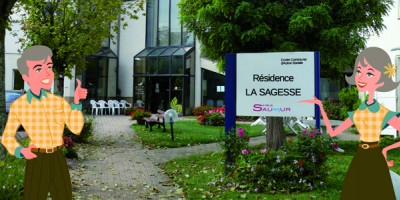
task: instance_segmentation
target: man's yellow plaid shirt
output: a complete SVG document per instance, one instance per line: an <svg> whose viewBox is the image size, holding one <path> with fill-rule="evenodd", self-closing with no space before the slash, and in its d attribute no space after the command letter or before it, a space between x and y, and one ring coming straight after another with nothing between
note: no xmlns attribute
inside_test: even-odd
<svg viewBox="0 0 400 200"><path fill-rule="evenodd" d="M31 96L30 91L22 96L12 103L9 114L8 119L2 138L2 143L6 148L10 154L14 155L15 149L21 145L16 141L15 136L17 129L22 125L31 141L29 142L39 148L53 148L63 144L63 137L62 139L65 123L70 131L78 135L82 129L84 122L83 115L79 108L77 109L71 109L71 106L65 99L42 90L41 92L40 99Z"/></svg>

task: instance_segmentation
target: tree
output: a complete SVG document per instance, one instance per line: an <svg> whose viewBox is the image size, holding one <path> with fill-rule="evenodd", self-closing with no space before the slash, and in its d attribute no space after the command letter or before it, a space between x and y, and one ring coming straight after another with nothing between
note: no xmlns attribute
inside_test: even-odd
<svg viewBox="0 0 400 200"><path fill-rule="evenodd" d="M302 0L298 1L288 0L241 0L237 1L225 0L181 0L179 5L182 23L186 26L188 30L193 31L201 43L202 54L211 60L218 61L217 65L220 71L225 71L225 54L243 52L274 52L297 51L320 51L321 76L333 79L343 79L343 71L352 68L354 60L360 50L364 49L366 40L371 33L379 34L385 27L383 23L383 17L388 11L393 2L392 0L337 1L327 0ZM269 147L276 149L280 147L284 137L283 132L283 123L281 119L268 118L268 136L274 139L267 139Z"/></svg>
<svg viewBox="0 0 400 200"><path fill-rule="evenodd" d="M6 116L5 115L5 104L6 106L5 99L5 38L6 30L9 26L9 18L12 13L12 9L14 6L17 0L9 0L5 1L0 1L0 80L4 80L0 82L0 137L2 134L5 123Z"/></svg>
<svg viewBox="0 0 400 200"><path fill-rule="evenodd" d="M22 29L25 33L24 38L20 38L23 49L30 46L38 44L45 45L53 50L53 61L57 75L72 77L71 71L74 67L77 70L85 69L86 62L84 57L100 51L102 42L107 38L114 38L113 32L118 33L120 26L118 19L124 22L124 17L128 17L132 19L138 19L138 15L143 11L144 0L138 0L126 2L125 3L121 0L32 0L33 4L24 4L19 7L19 11L25 10L27 12L21 12L21 17ZM128 26L126 22L122 26Z"/></svg>

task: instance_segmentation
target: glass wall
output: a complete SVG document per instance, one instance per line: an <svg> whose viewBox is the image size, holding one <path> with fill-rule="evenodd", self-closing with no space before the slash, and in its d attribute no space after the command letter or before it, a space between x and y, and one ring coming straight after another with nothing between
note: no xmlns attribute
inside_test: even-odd
<svg viewBox="0 0 400 200"><path fill-rule="evenodd" d="M168 46L169 44L169 31L170 33L169 24L169 1L165 0L160 0L158 10L159 8L158 17L159 22L158 27L158 42L157 46Z"/></svg>
<svg viewBox="0 0 400 200"><path fill-rule="evenodd" d="M139 73L134 73L134 102L139 100L145 104L145 108L153 113L160 109L166 110L170 108L170 102L176 97L178 102L177 103L182 106L182 115L190 115L191 111L194 107L194 95L195 57L194 48L186 47L179 48L175 47L166 48L162 47L160 48L145 49L134 57L135 68L134 71ZM143 64L147 70L143 74Z"/></svg>
<svg viewBox="0 0 400 200"><path fill-rule="evenodd" d="M179 9L177 5L178 4L180 0L171 0L171 30L170 28L171 40L170 45L173 46L177 46L182 44L182 27L180 22Z"/></svg>
<svg viewBox="0 0 400 200"><path fill-rule="evenodd" d="M205 69L202 69L202 105L207 105L215 107L219 107L225 104L225 76Z"/></svg>
<svg viewBox="0 0 400 200"><path fill-rule="evenodd" d="M333 98L337 100L338 98L338 94L341 88L339 82L331 81L330 81L326 78L320 78L320 98L321 100L325 100L329 98Z"/></svg>
<svg viewBox="0 0 400 200"><path fill-rule="evenodd" d="M146 48L136 55L134 57L134 101L140 101L144 103L146 109L155 112L159 109L166 110L170 108L170 102L176 97L179 105L182 105L182 115L190 115L191 111L194 107L194 78L195 74L194 47L194 38L192 33L185 32L180 22L179 11L178 4L180 0L147 0L146 44Z"/></svg>
<svg viewBox="0 0 400 200"><path fill-rule="evenodd" d="M105 49L98 53L87 57L88 63L82 77L84 77L82 81L83 86L88 89L88 94L87 99L101 100L118 99L117 95L118 87L118 60L114 53L109 49Z"/></svg>
<svg viewBox="0 0 400 200"><path fill-rule="evenodd" d="M147 20L146 25L146 46L150 47L154 47L157 46L157 35L158 15L157 16L158 9L158 1L156 0L150 0L146 2L147 7L147 11L146 20Z"/></svg>
<svg viewBox="0 0 400 200"><path fill-rule="evenodd" d="M146 84L145 77L135 77L134 80L134 97L136 106L137 106L141 104L140 102L146 102L146 98L145 94L146 88Z"/></svg>
<svg viewBox="0 0 400 200"><path fill-rule="evenodd" d="M193 33L189 32L185 30L180 22L179 9L178 4L180 0L148 0L147 5L146 44L147 47L174 46L190 46L194 45L194 40Z"/></svg>

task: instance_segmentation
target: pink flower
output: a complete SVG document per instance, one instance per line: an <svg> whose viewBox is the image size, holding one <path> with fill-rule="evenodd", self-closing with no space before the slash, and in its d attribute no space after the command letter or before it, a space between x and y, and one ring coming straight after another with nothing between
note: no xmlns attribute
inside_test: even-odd
<svg viewBox="0 0 400 200"><path fill-rule="evenodd" d="M242 149L242 154L249 154L250 153L248 149L244 149L243 151Z"/></svg>
<svg viewBox="0 0 400 200"><path fill-rule="evenodd" d="M310 138L314 139L315 137L314 133L312 133L308 136L310 136Z"/></svg>
<svg viewBox="0 0 400 200"><path fill-rule="evenodd" d="M244 137L244 128L240 127L242 128L238 128L238 136L240 137Z"/></svg>
<svg viewBox="0 0 400 200"><path fill-rule="evenodd" d="M338 144L337 143L333 143L335 144L332 144L332 146L335 150L339 148Z"/></svg>

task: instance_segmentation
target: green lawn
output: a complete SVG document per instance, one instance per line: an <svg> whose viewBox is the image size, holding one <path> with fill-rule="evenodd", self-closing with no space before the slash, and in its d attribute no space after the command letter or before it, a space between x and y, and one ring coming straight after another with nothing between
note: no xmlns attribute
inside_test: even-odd
<svg viewBox="0 0 400 200"><path fill-rule="evenodd" d="M222 157L221 153L215 153L203 155L198 155L180 159L173 160L166 163L164 167L167 174L172 178L174 182L180 185L183 189L185 194L188 199L200 199L204 198L217 199L285 199L322 199L335 200L340 199L340 193L345 174L357 147L357 141L340 141L339 146L345 150L345 153L335 153L328 158L328 164L331 168L327 183L327 189L304 193L290 194L266 194L239 192L233 190L231 191L227 191L215 186L214 183L219 181L223 174ZM395 159L395 166L390 169L397 173L400 173L400 149L390 151L388 154L389 159Z"/></svg>
<svg viewBox="0 0 400 200"><path fill-rule="evenodd" d="M154 147L164 147L173 148L194 145L207 143L218 142L223 139L224 127L222 126L218 127L212 126L203 126L199 124L196 120L182 120L174 123L173 127L174 133L174 137L175 141L171 141L170 126L169 122L166 125L166 132L162 132L162 128L159 129L157 125L153 126L153 132L150 132L148 127L147 130L144 125L139 125L135 124L132 126L139 138L142 143L147 146ZM261 125L251 126L247 123L237 123L236 127L243 127L247 133L251 137L259 136L264 135L262 131L265 127Z"/></svg>

